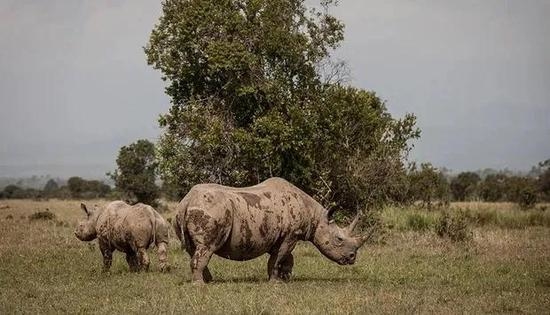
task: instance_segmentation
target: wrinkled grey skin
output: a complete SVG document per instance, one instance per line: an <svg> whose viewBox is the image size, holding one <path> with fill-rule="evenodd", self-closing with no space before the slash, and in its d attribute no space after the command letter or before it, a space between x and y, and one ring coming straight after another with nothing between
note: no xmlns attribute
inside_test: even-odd
<svg viewBox="0 0 550 315"><path fill-rule="evenodd" d="M108 271L112 263L112 253L116 250L126 253L126 259L131 271L148 270L150 262L146 251L151 244L155 244L158 249L158 253L161 271L169 269L167 262L167 248L170 226L158 212L148 205L138 204L132 206L122 201L113 201L103 208L88 209L83 203L80 208L86 213L86 219L79 222L75 230L76 237L82 241L91 241L97 238L103 258L103 270Z"/></svg>
<svg viewBox="0 0 550 315"><path fill-rule="evenodd" d="M252 259L267 253L271 256L268 262L268 276L271 281L289 280L294 262L291 253L298 241L310 241L328 258L342 265L353 264L358 250L367 239L363 236L352 236L353 230L358 221L359 216L346 228L341 228L329 220L330 213L311 197L284 179L278 178L271 178L255 186L242 188L235 188L214 184L202 184L194 186L178 205L174 227L182 245L191 257L192 282L199 284L210 281L212 277L207 266L210 259L213 254L232 260L242 261Z"/></svg>

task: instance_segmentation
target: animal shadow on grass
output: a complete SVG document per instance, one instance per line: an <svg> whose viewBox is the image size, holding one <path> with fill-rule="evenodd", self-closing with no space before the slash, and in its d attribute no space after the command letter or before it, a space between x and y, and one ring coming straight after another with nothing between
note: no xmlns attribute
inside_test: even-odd
<svg viewBox="0 0 550 315"><path fill-rule="evenodd" d="M364 277L354 277L342 278L326 276L327 277L307 276L297 276L292 278L288 281L282 281L277 283L286 284L296 282L321 282L344 283L362 283L368 281L368 279ZM214 278L214 280L209 283L216 284L239 283L265 283L269 282L268 278L248 276L250 277L240 277L234 278L218 279Z"/></svg>

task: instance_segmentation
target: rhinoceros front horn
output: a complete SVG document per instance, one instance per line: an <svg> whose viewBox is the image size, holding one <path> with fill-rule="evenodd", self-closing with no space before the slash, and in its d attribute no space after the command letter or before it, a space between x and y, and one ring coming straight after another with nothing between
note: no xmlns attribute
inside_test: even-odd
<svg viewBox="0 0 550 315"><path fill-rule="evenodd" d="M361 216L361 213L358 211L355 217L348 227L347 226L346 230L349 236L350 235L351 235L357 224L358 223Z"/></svg>

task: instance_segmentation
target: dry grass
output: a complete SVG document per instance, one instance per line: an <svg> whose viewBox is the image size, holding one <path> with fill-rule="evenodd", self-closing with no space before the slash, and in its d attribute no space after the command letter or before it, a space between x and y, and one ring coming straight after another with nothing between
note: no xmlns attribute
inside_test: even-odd
<svg viewBox="0 0 550 315"><path fill-rule="evenodd" d="M479 227L489 226L510 229L523 229L528 227L541 226L550 228L550 211L542 210L547 208L549 204L541 204L535 208L528 210L521 210L517 205L510 203L501 203L462 202L458 203L452 203L448 210L451 212L461 212L472 226ZM418 207L403 208L397 207L386 207L382 213L383 220L387 223L390 229L424 231L433 230L443 213L443 209L429 211Z"/></svg>
<svg viewBox="0 0 550 315"><path fill-rule="evenodd" d="M246 262L233 262L214 257L210 265L216 281L205 287L194 287L189 282L188 257L182 253L176 241L171 242L169 260L173 267L171 273L163 274L158 271L158 264L153 254L153 270L147 273L133 274L129 272L122 255L116 253L112 271L108 274L100 273L101 258L97 247L80 242L71 233L81 215L78 202L53 200L45 202L25 201L6 201L10 208L0 209L0 313L186 313L456 313L547 313L550 308L550 229L546 226L529 226L511 229L491 224L475 227L473 241L456 244L437 237L431 230L417 232L396 227L401 224L406 227L408 211L427 217L434 215L412 210L399 211L390 209L385 211L384 218L396 226L388 236L385 244L370 245L362 250L355 265L342 267L328 261L311 245L303 244L295 250L296 264L292 281L284 284L267 283L266 257ZM55 221L30 221L27 216L47 208L57 216ZM499 204L475 206L485 209L501 209ZM503 207L502 211L513 213L514 209ZM170 217L174 214L169 212L163 215ZM94 201L100 205L106 201Z"/></svg>

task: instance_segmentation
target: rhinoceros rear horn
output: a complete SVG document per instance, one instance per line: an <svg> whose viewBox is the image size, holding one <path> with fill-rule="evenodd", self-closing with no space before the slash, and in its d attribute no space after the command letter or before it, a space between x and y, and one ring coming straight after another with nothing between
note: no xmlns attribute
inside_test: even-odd
<svg viewBox="0 0 550 315"><path fill-rule="evenodd" d="M81 203L80 206L83 211L88 215L89 215L89 212L85 204L83 203Z"/></svg>

